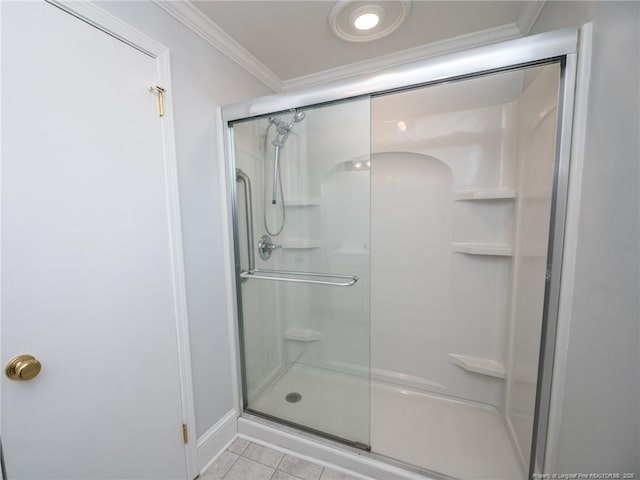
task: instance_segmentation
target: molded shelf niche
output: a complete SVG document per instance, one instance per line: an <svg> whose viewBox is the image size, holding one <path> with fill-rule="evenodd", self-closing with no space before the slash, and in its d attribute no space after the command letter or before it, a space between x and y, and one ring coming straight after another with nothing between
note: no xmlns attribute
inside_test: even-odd
<svg viewBox="0 0 640 480"><path fill-rule="evenodd" d="M499 378L505 378L505 369L503 365L496 361L482 358L472 357L458 354L448 353L449 356L454 364L462 368L467 371Z"/></svg>
<svg viewBox="0 0 640 480"><path fill-rule="evenodd" d="M321 248L321 241L317 240L307 239L287 239L282 241L282 249L312 249Z"/></svg>
<svg viewBox="0 0 640 480"><path fill-rule="evenodd" d="M365 256L370 254L368 248L363 248L359 249L355 247L350 247L341 247L333 250L329 253L340 255L348 255Z"/></svg>
<svg viewBox="0 0 640 480"><path fill-rule="evenodd" d="M287 328L284 333L284 339L302 342L312 342L321 340L322 336L321 332L314 330L298 328Z"/></svg>
<svg viewBox="0 0 640 480"><path fill-rule="evenodd" d="M472 255L499 256L512 256L513 252L513 248L511 246L502 244L477 243L463 242L455 242L451 244L454 252Z"/></svg>
<svg viewBox="0 0 640 480"><path fill-rule="evenodd" d="M321 199L318 197L301 197L299 198L295 198L285 199L284 203L286 207L312 207L321 205Z"/></svg>
<svg viewBox="0 0 640 480"><path fill-rule="evenodd" d="M515 190L505 189L496 189L494 190L471 190L457 191L453 192L454 201L484 200L498 200L505 199L503 200L515 199L517 195Z"/></svg>

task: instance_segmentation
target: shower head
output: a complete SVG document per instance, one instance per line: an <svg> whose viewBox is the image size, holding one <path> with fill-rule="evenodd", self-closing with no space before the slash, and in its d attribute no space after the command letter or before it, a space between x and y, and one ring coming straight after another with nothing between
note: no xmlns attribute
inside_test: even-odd
<svg viewBox="0 0 640 480"><path fill-rule="evenodd" d="M296 123L300 122L306 117L306 113L302 111L294 113L289 123L284 122L278 117L269 117L269 122L276 126L276 137L271 143L275 146L279 147L283 147L285 142L288 137L290 131Z"/></svg>
<svg viewBox="0 0 640 480"><path fill-rule="evenodd" d="M295 112L291 119L289 125L288 123L287 129L290 130L294 125L296 123L300 122L306 117L306 113L302 111L298 111L300 112Z"/></svg>
<svg viewBox="0 0 640 480"><path fill-rule="evenodd" d="M284 121L279 117L269 117L269 123L275 125L277 129L284 130L289 130L293 127L295 123L299 123L306 117L306 113L302 111L297 111L299 112L294 112L294 114L289 122Z"/></svg>

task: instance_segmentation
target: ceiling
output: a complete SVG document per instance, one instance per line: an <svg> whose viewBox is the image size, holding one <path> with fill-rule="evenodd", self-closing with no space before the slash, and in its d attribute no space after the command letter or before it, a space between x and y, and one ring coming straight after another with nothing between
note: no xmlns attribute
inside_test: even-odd
<svg viewBox="0 0 640 480"><path fill-rule="evenodd" d="M539 1L437 1L413 0L410 16L400 28L386 37L369 42L359 43L342 40L333 34L327 18L335 1L301 0L274 1L270 0L243 0L205 1L193 0L187 3L224 36L224 44L231 47L233 56L242 57L238 63L247 62L250 68L268 78L271 87L277 90L312 84L324 80L342 77L455 50L520 36L527 34L545 2ZM166 9L175 9L178 2L158 2L169 4ZM358 3L386 3L372 0Z"/></svg>

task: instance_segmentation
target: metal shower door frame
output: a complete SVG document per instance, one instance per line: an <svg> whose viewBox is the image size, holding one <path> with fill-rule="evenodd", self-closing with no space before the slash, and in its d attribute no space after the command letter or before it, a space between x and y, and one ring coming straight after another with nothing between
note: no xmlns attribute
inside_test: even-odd
<svg viewBox="0 0 640 480"><path fill-rule="evenodd" d="M242 393L241 407L245 404L246 392L242 335L242 300L240 292L240 265L233 140L233 122L304 108L446 82L555 62L559 62L561 66L558 103L555 166L548 246L547 269L534 422L529 474L544 472L556 336L560 298L560 287L568 193L573 115L577 68L578 28L569 28L480 47L427 59L369 74L361 75L316 86L262 97L252 100L222 107L222 115L226 130L227 179L231 194L232 243L236 269L235 274L236 322L239 347ZM372 453L373 458L385 458Z"/></svg>

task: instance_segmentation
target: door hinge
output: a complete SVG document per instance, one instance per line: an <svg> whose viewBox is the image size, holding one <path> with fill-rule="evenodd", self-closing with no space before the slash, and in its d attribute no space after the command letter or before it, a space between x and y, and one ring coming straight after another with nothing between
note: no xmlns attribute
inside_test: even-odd
<svg viewBox="0 0 640 480"><path fill-rule="evenodd" d="M158 116L162 117L163 115L164 117L164 97L165 89L159 86L152 86L148 88L151 93L156 93L157 97L157 102Z"/></svg>
<svg viewBox="0 0 640 480"><path fill-rule="evenodd" d="M183 440L186 445L188 442L188 427L186 424L182 424L182 430Z"/></svg>

